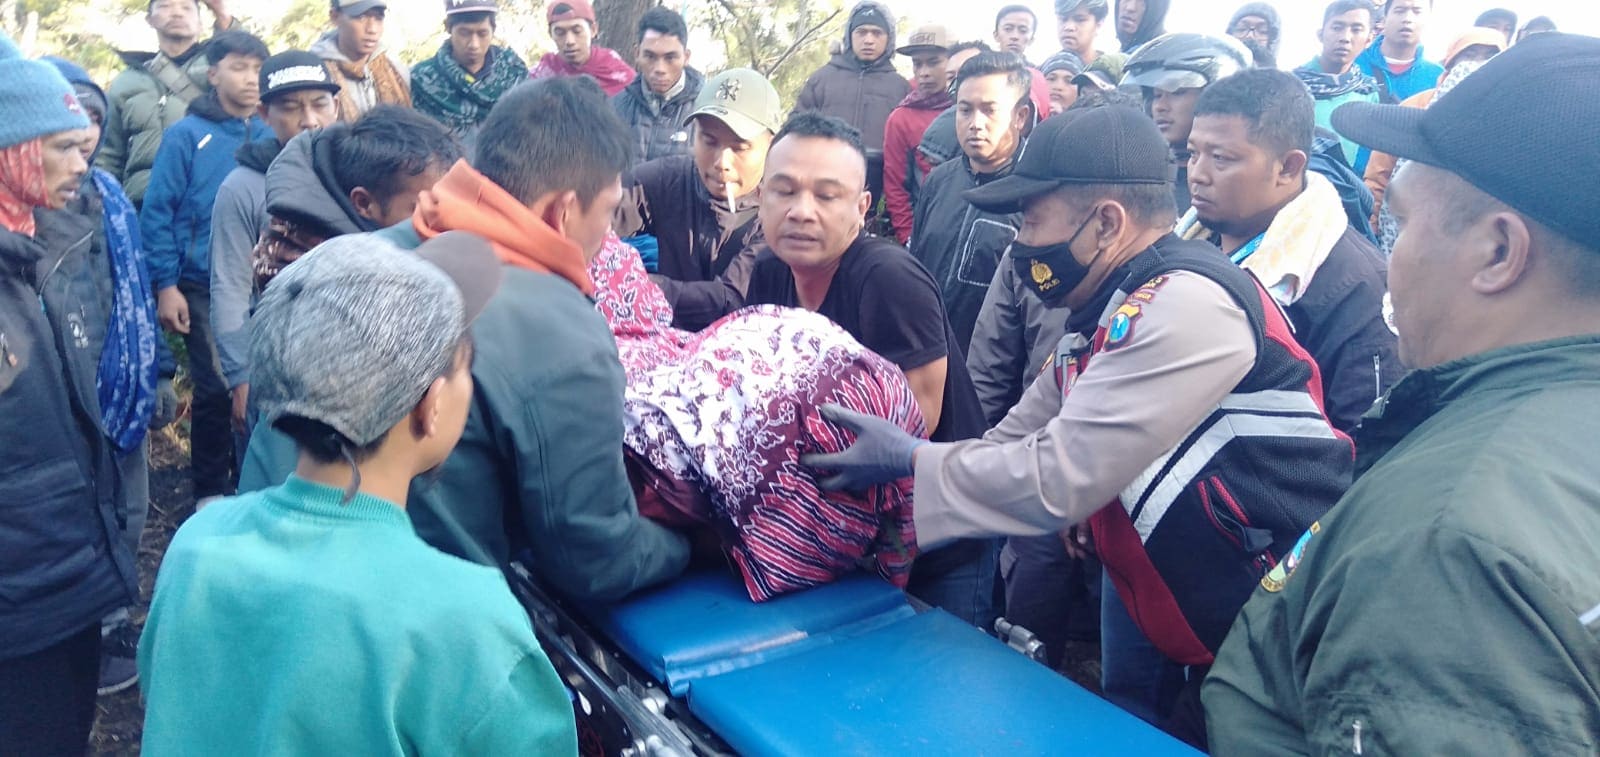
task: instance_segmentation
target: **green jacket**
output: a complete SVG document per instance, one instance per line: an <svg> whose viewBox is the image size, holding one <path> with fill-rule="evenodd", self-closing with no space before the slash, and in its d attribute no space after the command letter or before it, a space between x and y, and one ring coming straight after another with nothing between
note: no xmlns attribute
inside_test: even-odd
<svg viewBox="0 0 1600 757"><path fill-rule="evenodd" d="M94 164L117 178L136 207L141 207L151 171L164 131L186 115L189 102L210 89L207 77L209 65L201 42L175 61L158 52L120 52L119 56L127 67L112 80L107 92L108 106L100 149ZM164 81L182 82L179 73L189 81L176 91ZM235 17L226 29L218 28L217 32L239 29L239 21ZM171 66L171 74L158 74L162 66Z"/></svg>
<svg viewBox="0 0 1600 757"><path fill-rule="evenodd" d="M500 289L473 325L475 399L461 441L436 475L420 477L412 487L408 511L421 538L443 551L481 563L503 566L526 549L537 575L571 596L607 600L677 576L688 562L688 542L682 536L639 515L623 459L623 372L611 332L591 302L574 286L558 276L507 266ZM295 466L293 442L264 423L257 425L241 473L241 493L282 483ZM409 249L420 243L409 221L376 233Z"/></svg>
<svg viewBox="0 0 1600 757"><path fill-rule="evenodd" d="M1600 736L1600 488L1594 455L1600 447L1600 335L1518 346L1465 359L1406 376L1367 417L1357 436L1359 478L1343 499L1266 578L1240 614L1204 685L1203 696L1212 747L1217 754L1594 754Z"/></svg>

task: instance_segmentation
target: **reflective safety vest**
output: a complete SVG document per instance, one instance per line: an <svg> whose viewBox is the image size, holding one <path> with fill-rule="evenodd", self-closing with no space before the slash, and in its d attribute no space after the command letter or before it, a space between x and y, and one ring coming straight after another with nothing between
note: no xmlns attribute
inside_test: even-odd
<svg viewBox="0 0 1600 757"><path fill-rule="evenodd" d="M1354 450L1350 439L1332 428L1324 413L1320 374L1314 361L1295 340L1289 320L1259 282L1209 245L1171 240L1144 252L1129 263L1130 271L1106 305L1091 339L1082 332L1066 335L1057 350L1056 376L1063 393L1105 346L1113 316L1133 292L1163 274L1188 270L1219 284L1245 312L1257 345L1256 363L1234 389L1177 444L1149 464L1112 504L1088 519L1100 559L1138 627L1167 657L1186 665L1209 665L1243 604L1263 578L1316 520L1335 504L1352 481Z"/></svg>

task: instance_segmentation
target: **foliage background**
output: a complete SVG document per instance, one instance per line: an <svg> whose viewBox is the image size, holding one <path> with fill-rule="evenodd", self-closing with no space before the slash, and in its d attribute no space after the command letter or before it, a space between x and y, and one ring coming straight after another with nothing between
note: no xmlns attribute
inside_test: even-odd
<svg viewBox="0 0 1600 757"><path fill-rule="evenodd" d="M709 74L733 65L754 67L771 77L787 104L793 101L806 77L827 60L830 44L842 38L844 0L679 0L665 4L684 14L691 30L692 65ZM154 50L156 38L143 19L148 0L0 0L0 24L29 55L55 54L79 62L104 84L122 67L116 50ZM232 0L227 7L251 31L262 37L272 51L306 47L329 28L326 0ZM433 55L443 38L440 0L391 0L384 40L406 62L413 63ZM531 62L552 49L544 21L544 2L502 1L497 37ZM599 0L595 3L601 26L598 43L618 50L630 61L636 41L633 31L639 15L660 0ZM204 24L210 24L209 14L202 10Z"/></svg>

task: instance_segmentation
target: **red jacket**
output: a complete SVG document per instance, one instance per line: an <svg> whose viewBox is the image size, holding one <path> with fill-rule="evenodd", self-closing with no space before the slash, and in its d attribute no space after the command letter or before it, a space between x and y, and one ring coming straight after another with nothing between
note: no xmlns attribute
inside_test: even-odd
<svg viewBox="0 0 1600 757"><path fill-rule="evenodd" d="M906 244L912 232L913 202L907 183L907 172L911 161L915 160L918 186L931 168L917 149L927 129L940 113L953 104L948 92L941 91L930 95L914 90L890 113L885 126L884 149L884 192L886 204L896 236L902 245Z"/></svg>

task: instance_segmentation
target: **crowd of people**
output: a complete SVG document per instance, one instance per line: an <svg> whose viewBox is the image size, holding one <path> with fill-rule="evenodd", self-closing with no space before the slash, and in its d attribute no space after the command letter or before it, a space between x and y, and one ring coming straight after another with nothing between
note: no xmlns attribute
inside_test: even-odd
<svg viewBox="0 0 1600 757"><path fill-rule="evenodd" d="M1490 8L1435 61L1421 47L1434 0L1332 0L1322 13L1315 59L1280 69L1281 17L1269 3L1249 2L1208 30L1167 31L1168 0L1056 0L1050 17L1010 4L968 27L911 24L878 0L851 6L834 53L788 104L762 72L692 68L686 19L666 6L642 14L633 62L598 44L589 0L546 0L552 51L530 65L496 40L498 0L445 0L439 51L409 66L384 48L385 0L330 0L330 29L306 50L271 50L218 0L149 0L157 52L122 54L126 68L104 88L70 59L29 59L0 36L0 753L81 754L94 720L96 696L142 685L146 750L166 752L576 753L574 707L501 573L516 561L562 596L611 602L705 564L733 564L756 601L830 580L868 560L911 595L986 630L1001 616L1038 634L1053 665L1073 638L1099 641L1104 696L1173 736L1220 753L1593 753L1600 734L1600 480L1587 476L1600 364L1600 228L1591 209L1600 161L1600 41ZM148 497L148 431L174 422L179 361L192 389L189 438L195 510L167 550L143 632L131 621ZM1061 49L1037 64L1025 55L1052 21Z"/></svg>

